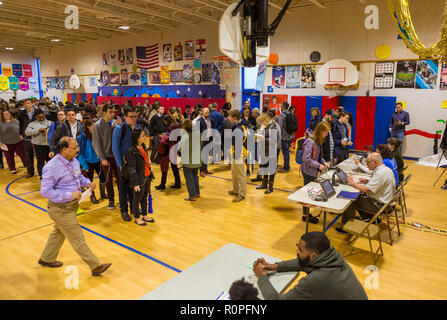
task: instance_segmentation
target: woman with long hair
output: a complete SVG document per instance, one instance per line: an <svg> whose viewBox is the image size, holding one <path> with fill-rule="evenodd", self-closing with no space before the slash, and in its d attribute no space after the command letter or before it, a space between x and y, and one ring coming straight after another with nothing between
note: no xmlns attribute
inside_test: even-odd
<svg viewBox="0 0 447 320"><path fill-rule="evenodd" d="M17 173L15 163L14 154L17 154L20 158L24 167L26 166L25 155L23 144L23 137L20 135L19 130L20 125L19 121L13 118L9 110L2 110L0 119L0 143L6 146L7 150L2 150L5 156L9 169L13 175Z"/></svg>
<svg viewBox="0 0 447 320"><path fill-rule="evenodd" d="M304 186L313 181L317 178L319 172L330 166L326 162L323 157L323 152L322 145L331 128L328 124L324 122L320 122L316 127L313 133L312 137L307 137L303 145L303 153L301 170L304 180ZM306 216L309 211L309 207L303 207L303 214L302 221L306 221ZM310 214L309 215L309 223L318 223L318 219Z"/></svg>
<svg viewBox="0 0 447 320"><path fill-rule="evenodd" d="M133 190L134 194L133 201L133 212L135 220L135 223L141 226L145 226L146 222L154 224L155 220L151 218L147 218L148 208L148 196L150 193L150 186L151 182L154 178L150 165L149 159L144 142L146 135L142 129L134 129L131 136L132 144L125 156L125 159L127 164L126 170L130 182L130 186Z"/></svg>

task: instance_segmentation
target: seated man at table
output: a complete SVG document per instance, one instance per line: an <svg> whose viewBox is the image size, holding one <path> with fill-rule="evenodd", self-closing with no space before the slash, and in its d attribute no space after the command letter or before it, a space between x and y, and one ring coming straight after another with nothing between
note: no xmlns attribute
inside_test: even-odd
<svg viewBox="0 0 447 320"><path fill-rule="evenodd" d="M264 299L270 300L367 300L368 298L361 284L358 280L351 268L344 260L341 254L336 251L335 248L330 246L330 241L324 233L320 232L310 232L303 235L297 245L297 259L270 264L262 258L257 259L254 263L253 268L255 274L258 278L258 286ZM275 290L268 277L267 271L287 272L296 271L303 271L308 274L300 280L297 285L286 293L281 295Z"/></svg>
<svg viewBox="0 0 447 320"><path fill-rule="evenodd" d="M367 159L367 166L370 171L372 171L372 176L370 180L360 179L358 184L355 182L353 177L349 176L347 179L349 185L360 191L361 195L346 209L342 216L342 221L343 225L350 220L355 218L356 210L358 211L362 219L365 220L371 219L374 215L370 212L378 212L386 203L390 202L393 198L396 186L395 183L395 178L392 170L383 164L383 160L379 153L375 152L369 155ZM341 228L336 228L336 232L343 234L349 234Z"/></svg>

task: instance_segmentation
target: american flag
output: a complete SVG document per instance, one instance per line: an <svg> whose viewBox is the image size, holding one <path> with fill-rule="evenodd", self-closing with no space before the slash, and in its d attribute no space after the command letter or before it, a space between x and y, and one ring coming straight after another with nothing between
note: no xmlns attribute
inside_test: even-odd
<svg viewBox="0 0 447 320"><path fill-rule="evenodd" d="M159 66L159 59L158 44L153 45L145 47L136 47L137 67L140 69L149 69L158 68Z"/></svg>

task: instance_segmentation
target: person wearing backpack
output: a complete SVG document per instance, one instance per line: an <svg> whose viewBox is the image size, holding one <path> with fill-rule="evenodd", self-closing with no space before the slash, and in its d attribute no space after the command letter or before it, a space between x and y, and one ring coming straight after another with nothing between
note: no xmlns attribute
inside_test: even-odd
<svg viewBox="0 0 447 320"><path fill-rule="evenodd" d="M281 113L278 118L278 120L281 130L281 148L283 155L284 161L284 165L282 169L278 170L278 172L283 173L289 172L290 168L290 145L293 140L295 131L297 130L297 125L296 116L289 111L289 106L288 102L283 102L281 106Z"/></svg>
<svg viewBox="0 0 447 320"><path fill-rule="evenodd" d="M308 137L304 142L303 146L302 161L301 171L304 179L304 186L313 181L317 178L319 172L330 166L323 158L323 150L322 145L326 137L331 129L329 125L324 122L320 122L315 129L312 137ZM308 207L303 206L303 214L302 221L306 222L306 216L309 210ZM309 213L309 223L318 223L318 218L314 217Z"/></svg>

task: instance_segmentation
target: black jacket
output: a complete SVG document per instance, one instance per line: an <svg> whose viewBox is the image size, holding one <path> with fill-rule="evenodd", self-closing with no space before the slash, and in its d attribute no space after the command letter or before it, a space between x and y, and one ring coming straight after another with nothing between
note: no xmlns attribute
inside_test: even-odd
<svg viewBox="0 0 447 320"><path fill-rule="evenodd" d="M200 129L200 130L201 136L203 132L208 129L204 117L203 117L199 119ZM215 129L214 121L210 118L209 118L211 125L211 129ZM212 134L210 132L210 140L209 140L210 142L212 138ZM206 143L207 143L207 141L203 141Z"/></svg>
<svg viewBox="0 0 447 320"><path fill-rule="evenodd" d="M26 108L18 113L18 117L17 119L19 122L19 135L23 136L24 138L24 140L31 140L31 136L27 136L25 135L25 131L27 127L29 124L30 123L36 120L36 110L34 110L31 120L29 119Z"/></svg>
<svg viewBox="0 0 447 320"><path fill-rule="evenodd" d="M149 129L148 127L151 136L159 135L166 132L167 130L166 126L165 126L163 121L163 117L158 116L158 114L157 114L153 116L152 117L149 124Z"/></svg>
<svg viewBox="0 0 447 320"><path fill-rule="evenodd" d="M58 126L55 131L50 141L50 152L55 152L56 146L58 142L61 138L66 136L71 137L75 139L81 134L84 128L83 129L83 125L81 122L77 121L77 133L76 137L73 137L71 130L70 124L68 120L66 120L63 124Z"/></svg>
<svg viewBox="0 0 447 320"><path fill-rule="evenodd" d="M125 161L125 166L126 174L129 179L131 188L138 186L142 186L145 182L145 161L141 153L136 146L132 145L126 153L124 161ZM154 176L151 169L150 179L153 180ZM147 149L143 143L142 147L145 151Z"/></svg>

